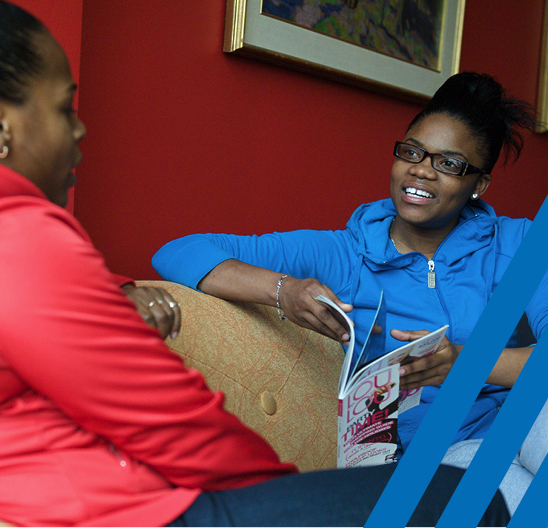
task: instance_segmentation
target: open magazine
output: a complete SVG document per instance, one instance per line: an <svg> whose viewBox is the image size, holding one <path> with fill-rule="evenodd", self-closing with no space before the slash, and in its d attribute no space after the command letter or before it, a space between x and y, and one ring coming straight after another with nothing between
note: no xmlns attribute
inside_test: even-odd
<svg viewBox="0 0 548 528"><path fill-rule="evenodd" d="M419 404L422 388L399 392L399 371L401 365L431 354L436 351L447 330L448 324L412 342L407 343L393 351L384 354L386 339L386 309L384 296L381 291L378 307L367 337L361 350L355 348L355 334L352 321L334 302L324 296L319 296L315 299L324 304L349 332L350 340L339 381L338 434L337 465L341 468L357 466L379 465L396 461L397 439L397 419L399 414Z"/></svg>

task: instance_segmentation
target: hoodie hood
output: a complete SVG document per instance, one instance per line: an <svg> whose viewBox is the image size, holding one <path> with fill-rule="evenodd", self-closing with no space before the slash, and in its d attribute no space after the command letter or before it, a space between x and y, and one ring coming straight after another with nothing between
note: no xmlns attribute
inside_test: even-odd
<svg viewBox="0 0 548 528"><path fill-rule="evenodd" d="M386 269L394 267L402 267L409 263L417 253L400 254L390 242L389 233L390 226L396 215L396 210L391 199L384 199L375 202L364 204L357 208L347 223L347 227L352 236L355 251L365 260L372 269ZM442 258L449 263L463 258L472 250L474 251L490 243L495 232L497 219L493 208L483 200L469 201L461 212L459 222L447 238L451 237L456 244L451 244L450 253L444 253L445 240L439 247L434 258Z"/></svg>

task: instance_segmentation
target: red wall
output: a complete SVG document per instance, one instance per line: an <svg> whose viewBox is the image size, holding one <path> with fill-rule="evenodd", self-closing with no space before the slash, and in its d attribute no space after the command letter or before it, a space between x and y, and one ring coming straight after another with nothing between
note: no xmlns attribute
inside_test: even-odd
<svg viewBox="0 0 548 528"><path fill-rule="evenodd" d="M169 239L195 232L220 231L246 234L302 228L342 228L356 205L387 196L393 146L420 107L402 100L249 59L223 54L222 45L225 9L223 0L170 0L142 2L131 0L84 0L79 112L89 131L82 145L85 160L78 171L75 212L107 259L112 270L139 278L157 277L150 265L150 256ZM517 96L535 103L543 0L467 0L461 67L494 74ZM485 197L500 214L534 217L548 191L548 135L529 137L521 159L514 165L494 169L492 185Z"/></svg>

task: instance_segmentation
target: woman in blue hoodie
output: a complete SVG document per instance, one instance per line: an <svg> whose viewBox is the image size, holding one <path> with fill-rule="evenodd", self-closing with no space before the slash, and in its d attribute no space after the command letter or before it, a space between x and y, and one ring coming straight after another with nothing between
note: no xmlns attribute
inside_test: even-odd
<svg viewBox="0 0 548 528"><path fill-rule="evenodd" d="M225 299L256 302L278 307L280 316L345 343L349 337L335 318L314 297L325 294L351 315L355 325L357 346L362 346L378 303L380 291L384 290L387 308L387 351L448 323L449 330L437 354L405 366L400 389L423 388L420 405L403 413L398 420L400 454L405 450L481 314L530 225L530 220L499 217L481 198L489 185L491 172L503 148L507 155L519 156L523 142L518 129L532 129L535 124L534 112L527 103L510 98L495 78L466 71L449 78L410 125L404 137L395 144L390 187L391 198L362 205L352 215L344 231L303 230L259 236L240 236L220 234L192 235L169 242L154 255L152 264L162 277ZM454 441L483 438L530 353L531 347L505 348ZM538 295L528 307L529 322L537 340L548 320L548 307Z"/></svg>

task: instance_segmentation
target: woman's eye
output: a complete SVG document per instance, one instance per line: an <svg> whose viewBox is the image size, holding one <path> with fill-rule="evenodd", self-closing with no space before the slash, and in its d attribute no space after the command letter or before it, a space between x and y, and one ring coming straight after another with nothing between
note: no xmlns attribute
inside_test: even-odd
<svg viewBox="0 0 548 528"><path fill-rule="evenodd" d="M455 159L446 158L442 161L441 165L446 168L451 169L460 169L464 163L459 160Z"/></svg>
<svg viewBox="0 0 548 528"><path fill-rule="evenodd" d="M411 148L407 148L404 152L405 155L409 158L418 158L420 157L420 153L418 150Z"/></svg>
<svg viewBox="0 0 548 528"><path fill-rule="evenodd" d="M72 97L70 100L68 99L65 100L60 107L61 111L66 115L70 117L71 116L75 115L77 112L73 103Z"/></svg>

